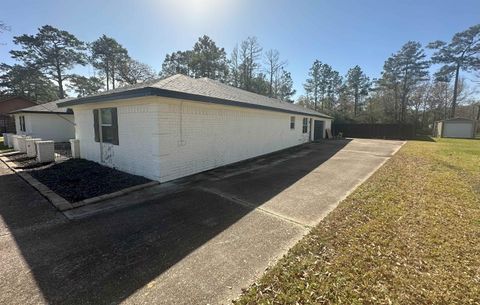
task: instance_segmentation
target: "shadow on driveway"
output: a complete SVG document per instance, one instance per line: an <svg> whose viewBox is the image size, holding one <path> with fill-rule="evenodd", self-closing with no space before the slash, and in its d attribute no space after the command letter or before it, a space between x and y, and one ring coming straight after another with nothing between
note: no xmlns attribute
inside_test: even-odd
<svg viewBox="0 0 480 305"><path fill-rule="evenodd" d="M46 303L53 304L118 304L164 272L190 253L241 219L259 205L277 195L329 159L346 145L348 141L327 141L322 143L314 143L297 147L193 176L188 179L191 186L178 193L168 195L122 210L77 221L69 221L28 185L15 175L7 173L1 163L0 190L1 195L0 212L3 223L0 242L0 258L20 253L27 265L2 267L0 279L4 284L0 285L0 304L27 304L39 299L31 295L35 289L27 284L22 285L25 273L31 273ZM252 207L242 205L214 193L203 191L201 187L217 189L228 192L234 192L251 203Z"/></svg>

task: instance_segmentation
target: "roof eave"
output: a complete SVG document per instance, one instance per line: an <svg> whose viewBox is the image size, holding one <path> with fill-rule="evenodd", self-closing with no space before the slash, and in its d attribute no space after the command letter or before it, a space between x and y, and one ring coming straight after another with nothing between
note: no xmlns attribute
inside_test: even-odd
<svg viewBox="0 0 480 305"><path fill-rule="evenodd" d="M298 114L322 118L333 119L332 117L318 113L314 114L306 112L298 111L247 103L237 101L218 98L170 90L152 87L146 87L144 88L135 89L123 92L112 93L98 96L86 97L63 102L56 104L60 107L64 107L95 103L117 100L135 98L149 96L158 96L170 98L174 98L201 102L217 104L247 108L273 111L287 113Z"/></svg>
<svg viewBox="0 0 480 305"><path fill-rule="evenodd" d="M8 113L11 114L29 113L46 114L57 114L68 115L72 115L73 113L73 111L62 112L54 111L43 111L25 110L17 110L19 111L15 111Z"/></svg>
<svg viewBox="0 0 480 305"><path fill-rule="evenodd" d="M156 94L152 94L152 89L156 89L151 87L143 87L145 88L134 89L126 91L120 92L115 92L107 94L94 96L83 97L66 101L64 102L57 103L57 106L62 107L76 106L86 104L94 103L103 102L121 99L126 99L140 97L155 95Z"/></svg>

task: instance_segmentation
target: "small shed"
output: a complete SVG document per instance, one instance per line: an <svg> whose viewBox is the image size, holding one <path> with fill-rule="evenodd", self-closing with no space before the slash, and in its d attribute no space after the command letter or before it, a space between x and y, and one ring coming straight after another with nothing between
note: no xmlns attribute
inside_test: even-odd
<svg viewBox="0 0 480 305"><path fill-rule="evenodd" d="M451 138L474 138L476 129L476 121L471 119L463 118L451 118L453 119L448 119L440 121L435 122L434 132L434 136L438 137Z"/></svg>
<svg viewBox="0 0 480 305"><path fill-rule="evenodd" d="M71 139L75 138L75 132L74 115L72 109L57 106L57 102L63 102L70 99L64 99L41 104L11 112L15 118L15 123L18 136L19 135L27 135L36 138L40 138L46 140L53 140L56 142L67 142Z"/></svg>

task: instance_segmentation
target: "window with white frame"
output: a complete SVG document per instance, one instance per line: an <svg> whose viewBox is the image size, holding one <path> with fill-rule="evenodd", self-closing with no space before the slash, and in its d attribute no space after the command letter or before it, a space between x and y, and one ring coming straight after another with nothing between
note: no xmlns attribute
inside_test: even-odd
<svg viewBox="0 0 480 305"><path fill-rule="evenodd" d="M290 119L290 128L291 130L295 129L295 116L291 116Z"/></svg>
<svg viewBox="0 0 480 305"><path fill-rule="evenodd" d="M302 131L303 135L304 134L308 132L308 118L303 118Z"/></svg>
<svg viewBox="0 0 480 305"><path fill-rule="evenodd" d="M105 143L110 143L115 145L119 145L118 134L117 108L103 108L101 109L94 109L94 117L95 137L95 141Z"/></svg>

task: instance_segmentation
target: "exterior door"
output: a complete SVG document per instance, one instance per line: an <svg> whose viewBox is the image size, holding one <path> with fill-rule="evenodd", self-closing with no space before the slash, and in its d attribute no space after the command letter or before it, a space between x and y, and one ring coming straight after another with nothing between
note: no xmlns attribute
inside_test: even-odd
<svg viewBox="0 0 480 305"><path fill-rule="evenodd" d="M324 121L319 120L315 120L314 123L314 141L320 140L323 139L324 131Z"/></svg>

